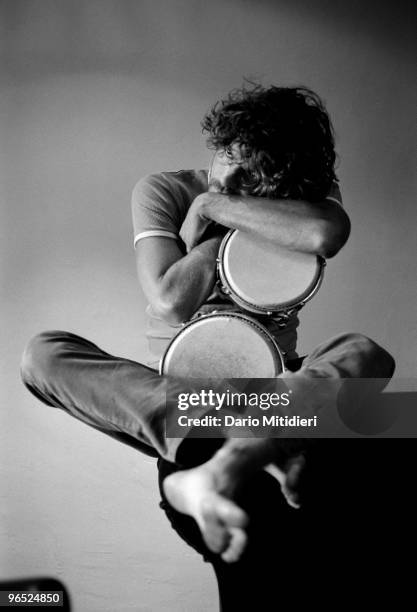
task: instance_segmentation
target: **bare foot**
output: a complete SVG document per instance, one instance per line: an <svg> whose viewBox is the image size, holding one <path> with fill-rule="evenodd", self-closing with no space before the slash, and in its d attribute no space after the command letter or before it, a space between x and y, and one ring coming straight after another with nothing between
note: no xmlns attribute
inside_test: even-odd
<svg viewBox="0 0 417 612"><path fill-rule="evenodd" d="M230 563L238 560L244 551L247 541L247 536L245 529L248 522L248 516L231 498L234 491L234 483L224 472L220 475L210 468L206 463L195 468L174 473L167 477L163 484L165 494L169 502L176 510L192 517L196 520L208 548L214 552L220 553L223 560Z"/></svg>

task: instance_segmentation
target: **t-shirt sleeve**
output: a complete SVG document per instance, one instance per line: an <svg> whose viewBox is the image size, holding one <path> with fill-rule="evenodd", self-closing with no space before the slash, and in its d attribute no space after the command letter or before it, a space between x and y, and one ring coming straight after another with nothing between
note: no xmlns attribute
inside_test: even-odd
<svg viewBox="0 0 417 612"><path fill-rule="evenodd" d="M174 197L162 175L158 174L153 174L140 179L133 190L132 197L132 213L134 237L134 247L143 238L156 236L167 237L175 239L179 238L178 234L180 226L178 207Z"/></svg>
<svg viewBox="0 0 417 612"><path fill-rule="evenodd" d="M333 181L329 193L325 199L336 203L342 206L343 206L343 203L341 194L338 182L337 181Z"/></svg>

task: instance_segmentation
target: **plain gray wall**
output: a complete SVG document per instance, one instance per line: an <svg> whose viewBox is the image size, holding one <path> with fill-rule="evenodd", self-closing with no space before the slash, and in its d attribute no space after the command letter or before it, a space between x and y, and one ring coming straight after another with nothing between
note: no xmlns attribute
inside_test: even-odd
<svg viewBox="0 0 417 612"><path fill-rule="evenodd" d="M335 126L340 163L339 174L345 206L352 219L352 236L347 246L328 266L324 287L302 314L300 349L304 353L321 340L344 330L358 330L378 340L394 354L398 362L397 376L414 376L416 363L416 245L414 120L417 103L414 72L415 48L411 3L318 1L168 0L1 1L2 22L1 115L2 219L2 384L0 494L0 576L6 578L45 573L64 579L73 597L75 612L109 612L129 610L203 611L216 609L216 586L208 568L171 531L157 504L154 462L36 401L21 385L18 373L21 352L29 337L44 329L62 328L90 338L107 351L144 361L144 300L135 277L130 214L130 192L137 179L148 172L206 166L209 158L198 122L214 100L242 83L242 76L256 78L266 84L307 84L324 97Z"/></svg>

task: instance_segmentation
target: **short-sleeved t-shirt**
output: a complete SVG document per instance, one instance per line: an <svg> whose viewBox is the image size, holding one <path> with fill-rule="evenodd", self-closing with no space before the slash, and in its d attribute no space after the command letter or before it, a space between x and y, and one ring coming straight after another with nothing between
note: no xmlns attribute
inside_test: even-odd
<svg viewBox="0 0 417 612"><path fill-rule="evenodd" d="M137 183L132 193L132 211L135 247L139 241L151 237L166 237L176 240L180 240L179 234L182 224L193 201L198 195L208 190L208 170L182 170L177 172L163 172L146 176ZM169 324L158 317L149 304L147 308L148 322L146 334L151 355L150 365L157 366L158 360L163 354L170 340L181 327ZM297 315L292 315L284 329L280 329L276 321L272 318L262 322L272 334L289 359L296 358L297 329L299 322ZM194 315L207 314L215 310L240 310L228 297L216 289ZM340 191L335 181L327 198L341 205Z"/></svg>

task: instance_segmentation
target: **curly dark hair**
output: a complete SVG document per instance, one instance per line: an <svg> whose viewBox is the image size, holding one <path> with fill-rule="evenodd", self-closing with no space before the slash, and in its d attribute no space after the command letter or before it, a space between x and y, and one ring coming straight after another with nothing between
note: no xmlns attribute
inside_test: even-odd
<svg viewBox="0 0 417 612"><path fill-rule="evenodd" d="M224 99L216 103L203 119L202 124L203 131L208 133L207 143L210 148L231 151L231 145L237 145L240 159L245 170L242 190L252 195L274 198L304 199L317 202L328 195L332 182L336 179L334 168L336 157L334 146L334 133L330 119L322 101L318 95L306 87L280 87L272 86L268 88L255 84L249 89L243 88L234 90Z"/></svg>

